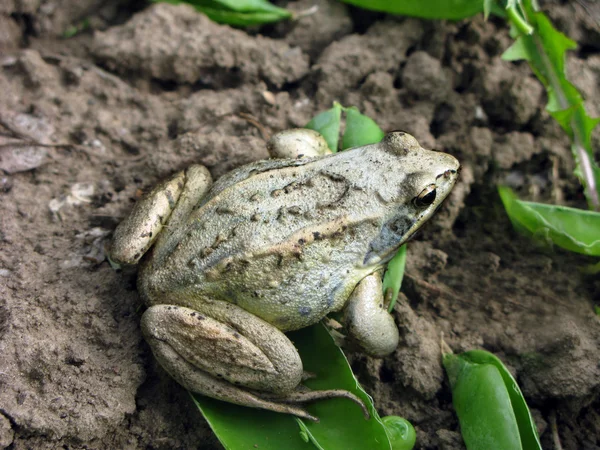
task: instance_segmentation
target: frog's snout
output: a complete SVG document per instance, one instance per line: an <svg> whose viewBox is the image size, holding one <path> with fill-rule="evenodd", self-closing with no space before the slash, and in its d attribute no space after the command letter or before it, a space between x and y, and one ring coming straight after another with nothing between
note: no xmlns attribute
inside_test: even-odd
<svg viewBox="0 0 600 450"><path fill-rule="evenodd" d="M449 169L443 172L442 174L438 175L437 179L442 178L446 179L450 179L456 177L460 171L460 166L456 169Z"/></svg>

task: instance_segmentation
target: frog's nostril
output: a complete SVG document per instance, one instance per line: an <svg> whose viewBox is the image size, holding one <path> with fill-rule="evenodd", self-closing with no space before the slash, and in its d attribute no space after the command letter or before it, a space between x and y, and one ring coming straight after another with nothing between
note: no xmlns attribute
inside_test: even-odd
<svg viewBox="0 0 600 450"><path fill-rule="evenodd" d="M437 176L437 180L438 179L442 177L445 178L449 178L453 175L456 174L456 170L449 169L449 170L444 171L443 173Z"/></svg>

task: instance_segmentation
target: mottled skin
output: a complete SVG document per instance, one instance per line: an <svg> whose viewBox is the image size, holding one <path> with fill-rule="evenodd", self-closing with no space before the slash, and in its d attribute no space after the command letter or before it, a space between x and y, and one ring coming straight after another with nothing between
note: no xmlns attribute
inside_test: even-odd
<svg viewBox="0 0 600 450"><path fill-rule="evenodd" d="M332 311L344 310L344 322L348 338L368 353L380 356L394 351L398 341L398 332L384 305L379 271L397 250L432 214L451 190L460 164L451 155L422 149L413 137L400 131L388 134L380 143L329 155L321 137L306 130L291 130L275 136L269 143L270 154L299 157L295 159L269 160L246 165L222 177L212 187L207 169L195 165L158 186L136 205L129 218L116 230L110 259L122 264L133 264L151 247L141 263L138 281L139 290L149 307L142 320L142 329L160 363L182 384L193 391L239 404L274 410L311 418L303 409L288 403L336 395L351 397L349 393L334 391L305 392L298 388L302 378L302 365L296 349L281 331L295 330L316 323Z"/></svg>

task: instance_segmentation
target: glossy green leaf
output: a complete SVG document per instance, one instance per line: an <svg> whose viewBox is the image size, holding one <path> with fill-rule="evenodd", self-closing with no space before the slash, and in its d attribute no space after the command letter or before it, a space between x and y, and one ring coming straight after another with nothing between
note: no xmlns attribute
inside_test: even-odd
<svg viewBox="0 0 600 450"><path fill-rule="evenodd" d="M315 440L326 450L355 448L376 450L391 448L384 426L373 405L372 400L360 386L353 373L343 353L322 325L318 325L288 334L299 350L305 369L316 374L316 378L307 380L303 383L312 389L345 389L360 397L367 404L372 418L366 421L359 406L345 399L335 399L317 402L307 405L306 409L321 419L319 423L303 421Z"/></svg>
<svg viewBox="0 0 600 450"><path fill-rule="evenodd" d="M388 289L392 289L391 300L387 311L392 311L396 302L401 286L404 274L406 262L406 244L402 245L392 260L388 264L386 272L383 279L383 292L386 293Z"/></svg>
<svg viewBox="0 0 600 450"><path fill-rule="evenodd" d="M499 372L507 389L510 398L511 404L517 423L523 449L528 450L541 449L541 444L539 440L535 423L522 393L516 381L501 360L491 353L481 350L472 350L459 355L472 363L481 364L489 364L494 366Z"/></svg>
<svg viewBox="0 0 600 450"><path fill-rule="evenodd" d="M349 107L344 109L346 113L346 125L344 134L342 140L342 149L346 149L361 146L377 143L384 137L384 133L374 120L365 115L361 114L356 107Z"/></svg>
<svg viewBox="0 0 600 450"><path fill-rule="evenodd" d="M499 371L494 365L472 363L462 356L449 353L443 356L443 363L451 383L453 404L459 419L461 433L468 450L523 450L516 418L512 407L508 390Z"/></svg>
<svg viewBox="0 0 600 450"><path fill-rule="evenodd" d="M510 220L517 229L571 251L593 256L600 256L600 213L561 206L549 205L518 200L510 188L506 187L498 187L499 193Z"/></svg>
<svg viewBox="0 0 600 450"><path fill-rule="evenodd" d="M535 10L531 0L523 0L519 9L513 8L508 16L517 31L517 40L503 55L503 59L511 61L527 59L533 71L546 88L548 96L547 110L559 123L572 140L572 152L577 165L576 174L583 184L590 208L600 210L600 167L594 159L594 153L591 143L591 133L600 120L589 116L586 112L583 99L578 91L567 79L564 67L566 52L576 48L576 43L554 28L549 19L542 13ZM522 22L526 23L532 33L523 30Z"/></svg>
<svg viewBox="0 0 600 450"><path fill-rule="evenodd" d="M294 450L305 450L310 447L301 439L300 432L294 418L273 412L248 408L216 400L203 396L191 394L194 401L220 442L226 450L254 450L258 448L265 450L277 450L283 448Z"/></svg>
<svg viewBox="0 0 600 450"><path fill-rule="evenodd" d="M307 409L321 419L319 423L302 421L300 428L295 417L257 409L243 407L196 395L193 396L198 407L224 447L229 450L252 449L258 448L264 450L306 450L311 448L321 448L328 450L355 448L367 448L375 450L391 448L383 424L378 416L371 399L358 384L345 357L321 323L288 335L299 350L305 370L316 374L316 378L308 380L304 384L313 389L347 389L364 400L373 416L369 420L365 419L359 406L346 399L334 399L317 401L307 405Z"/></svg>
<svg viewBox="0 0 600 450"><path fill-rule="evenodd" d="M205 14L213 21L220 23L237 26L245 26L258 25L266 23L270 23L292 18L293 14L291 11L278 7L265 0L151 0L155 2L164 2L173 4L186 3L191 5L198 11Z"/></svg>
<svg viewBox="0 0 600 450"><path fill-rule="evenodd" d="M347 3L367 9L395 14L431 19L449 19L456 20L473 16L483 11L483 0L341 0Z"/></svg>
<svg viewBox="0 0 600 450"><path fill-rule="evenodd" d="M416 442L416 432L412 424L404 418L397 416L387 416L382 418L384 424L389 438L392 445L392 450L412 450Z"/></svg>
<svg viewBox="0 0 600 450"><path fill-rule="evenodd" d="M313 118L305 127L321 133L325 139L329 147L333 152L337 152L338 148L339 136L340 131L342 106L338 103L334 101L334 106L330 109L320 113Z"/></svg>

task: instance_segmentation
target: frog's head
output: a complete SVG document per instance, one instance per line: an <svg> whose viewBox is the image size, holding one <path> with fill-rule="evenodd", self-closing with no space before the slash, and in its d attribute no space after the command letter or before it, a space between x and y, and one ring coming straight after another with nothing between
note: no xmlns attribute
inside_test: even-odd
<svg viewBox="0 0 600 450"><path fill-rule="evenodd" d="M388 202L389 207L381 233L371 244L371 249L367 258L374 262L378 260L382 262L392 257L396 249L406 241L433 215L450 192L457 179L460 165L457 159L446 153L423 149L414 137L402 131L394 131L386 135L378 145L381 150L393 157L393 167L387 167L386 181L379 191L380 197Z"/></svg>

